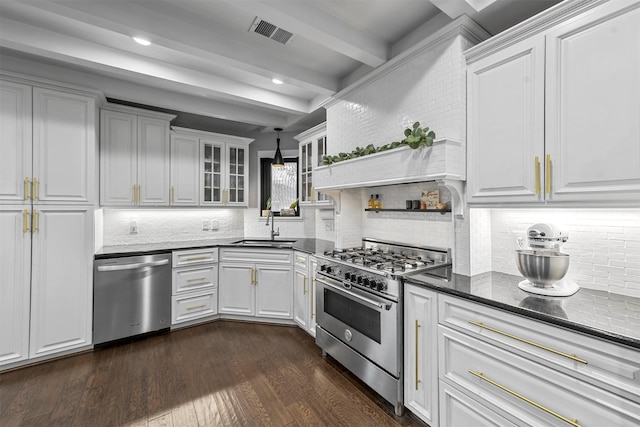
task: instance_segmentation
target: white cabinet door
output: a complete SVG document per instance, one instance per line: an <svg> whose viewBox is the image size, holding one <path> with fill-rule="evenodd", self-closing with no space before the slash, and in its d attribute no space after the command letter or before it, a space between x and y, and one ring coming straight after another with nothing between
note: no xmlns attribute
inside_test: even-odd
<svg viewBox="0 0 640 427"><path fill-rule="evenodd" d="M0 205L0 236L2 236L2 245L0 245L0 366L27 359L29 355L29 332L31 252L30 211L26 206L18 205Z"/></svg>
<svg viewBox="0 0 640 427"><path fill-rule="evenodd" d="M169 167L170 146L169 135L169 123L165 120L139 116L137 120L138 126L138 149L137 153L138 165L138 204L142 206L165 206L169 205L170 180Z"/></svg>
<svg viewBox="0 0 640 427"><path fill-rule="evenodd" d="M405 375L404 387L405 405L413 412L430 425L438 425L438 385L437 340L438 317L437 308L437 294L427 289L411 285L406 285L404 299L405 307L405 365L404 369Z"/></svg>
<svg viewBox="0 0 640 427"><path fill-rule="evenodd" d="M95 200L96 120L96 108L94 98L75 94L39 88L33 88L33 186L34 198L39 202L93 204Z"/></svg>
<svg viewBox="0 0 640 427"><path fill-rule="evenodd" d="M226 173L224 169L225 160L224 159L225 148L224 143L217 142L204 139L200 139L200 205L220 205L223 201L223 193Z"/></svg>
<svg viewBox="0 0 640 427"><path fill-rule="evenodd" d="M546 116L546 145L551 164L550 201L597 199L640 202L640 3L625 0L607 3L547 33Z"/></svg>
<svg viewBox="0 0 640 427"><path fill-rule="evenodd" d="M101 126L100 157L101 167L100 171L101 205L108 206L116 205L120 206L133 205L136 192L137 176L137 119L134 115L113 111L101 110Z"/></svg>
<svg viewBox="0 0 640 427"><path fill-rule="evenodd" d="M170 160L171 170L170 174L171 178L171 185L170 204L177 206L197 206L199 198L199 139L196 137L175 134L171 136L171 153Z"/></svg>
<svg viewBox="0 0 640 427"><path fill-rule="evenodd" d="M255 273L252 265L229 263L219 263L219 313L223 314L246 315L255 315L255 300L254 277Z"/></svg>
<svg viewBox="0 0 640 427"><path fill-rule="evenodd" d="M247 206L249 178L248 172L248 147L245 145L226 143L226 196L223 200L226 204L240 206Z"/></svg>
<svg viewBox="0 0 640 427"><path fill-rule="evenodd" d="M32 177L32 87L22 84L0 80L0 203L17 203L30 204L30 184Z"/></svg>
<svg viewBox="0 0 640 427"><path fill-rule="evenodd" d="M293 301L292 282L293 266L278 265L256 264L256 316L261 317L269 318L292 319L293 315L292 311Z"/></svg>
<svg viewBox="0 0 640 427"><path fill-rule="evenodd" d="M467 186L469 202L477 203L507 201L526 202L542 200L543 196L541 185L544 174L544 79L545 52L543 35L538 35L515 44L497 53L470 64L467 70L468 104L468 165L469 177Z"/></svg>
<svg viewBox="0 0 640 427"><path fill-rule="evenodd" d="M309 258L309 278L310 276L309 285L310 287L309 292L310 306L309 325L308 329L310 334L315 337L316 333L316 285L315 280L316 278L317 260L315 257L311 256Z"/></svg>
<svg viewBox="0 0 640 427"><path fill-rule="evenodd" d="M305 330L308 330L309 306L309 296L310 282L308 279L306 268L302 269L295 268L294 273L294 283L293 296L294 300L293 305L293 319L299 326Z"/></svg>
<svg viewBox="0 0 640 427"><path fill-rule="evenodd" d="M30 355L31 358L47 355L92 344L92 296L93 212L92 208L35 206L33 212L35 217L32 236L33 240Z"/></svg>
<svg viewBox="0 0 640 427"><path fill-rule="evenodd" d="M458 427L463 426L486 427L513 427L517 426L466 395L444 382L440 382L440 427Z"/></svg>

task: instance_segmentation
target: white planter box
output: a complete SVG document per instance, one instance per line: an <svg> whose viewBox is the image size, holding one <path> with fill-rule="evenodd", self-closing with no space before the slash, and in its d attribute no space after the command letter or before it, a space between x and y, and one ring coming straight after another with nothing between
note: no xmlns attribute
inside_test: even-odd
<svg viewBox="0 0 640 427"><path fill-rule="evenodd" d="M343 189L435 180L440 179L462 181L466 180L466 148L463 142L449 139L437 139L431 147L414 150L406 146L349 160L342 161L331 165L321 166L314 170L315 189L320 190Z"/></svg>

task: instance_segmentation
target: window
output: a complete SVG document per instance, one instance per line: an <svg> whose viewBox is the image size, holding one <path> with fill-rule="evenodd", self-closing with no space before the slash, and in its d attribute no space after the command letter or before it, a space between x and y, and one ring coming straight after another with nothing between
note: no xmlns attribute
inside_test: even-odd
<svg viewBox="0 0 640 427"><path fill-rule="evenodd" d="M298 158L284 158L285 166L281 168L272 168L271 164L272 158L260 158L261 187L260 200L260 210L265 209L268 197L271 197L271 209L274 215L279 216L281 208L288 208L298 197ZM296 216L299 216L299 209L296 209Z"/></svg>

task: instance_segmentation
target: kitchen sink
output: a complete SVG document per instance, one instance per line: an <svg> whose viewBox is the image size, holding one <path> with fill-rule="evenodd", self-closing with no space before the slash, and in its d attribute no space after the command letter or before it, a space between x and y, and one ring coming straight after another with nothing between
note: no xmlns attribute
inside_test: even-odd
<svg viewBox="0 0 640 427"><path fill-rule="evenodd" d="M284 240L278 239L274 240L268 239L244 239L233 242L232 244L244 246L257 246L266 247L289 248L297 241L295 240Z"/></svg>

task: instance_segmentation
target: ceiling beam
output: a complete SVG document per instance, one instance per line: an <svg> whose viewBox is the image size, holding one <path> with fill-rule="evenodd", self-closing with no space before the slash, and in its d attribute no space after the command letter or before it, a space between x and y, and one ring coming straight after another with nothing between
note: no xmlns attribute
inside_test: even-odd
<svg viewBox="0 0 640 427"><path fill-rule="evenodd" d="M225 0L231 6L241 8L250 11L259 17L301 37L311 40L331 50L375 68L389 59L389 46L384 42L376 39L370 34L366 34L345 22L339 20L310 1L273 2Z"/></svg>

